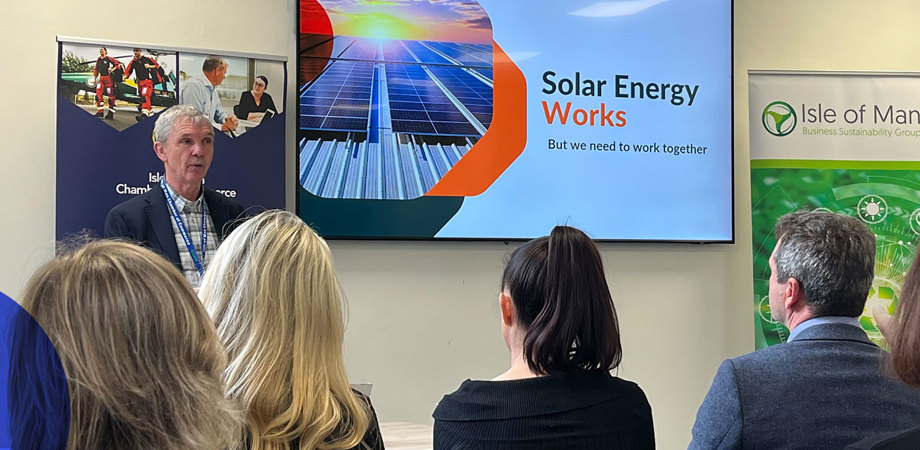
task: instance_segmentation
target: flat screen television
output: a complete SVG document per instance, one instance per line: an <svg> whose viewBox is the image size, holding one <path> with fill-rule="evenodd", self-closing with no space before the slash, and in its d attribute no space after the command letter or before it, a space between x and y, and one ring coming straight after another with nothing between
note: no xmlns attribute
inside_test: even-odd
<svg viewBox="0 0 920 450"><path fill-rule="evenodd" d="M297 207L300 216L326 238L419 239L526 239L545 235L557 224L576 226L600 241L733 242L732 5L730 0L647 0L596 2L498 0L429 2L338 0L300 0L298 60Z"/></svg>

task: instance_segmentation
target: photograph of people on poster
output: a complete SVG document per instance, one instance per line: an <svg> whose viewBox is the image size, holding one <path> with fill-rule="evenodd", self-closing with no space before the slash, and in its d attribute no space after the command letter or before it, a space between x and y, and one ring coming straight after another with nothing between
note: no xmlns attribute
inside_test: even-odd
<svg viewBox="0 0 920 450"><path fill-rule="evenodd" d="M177 103L176 82L176 52L163 50L100 45L66 44L62 46L60 94L69 101L118 130L123 130Z"/></svg>
<svg viewBox="0 0 920 450"><path fill-rule="evenodd" d="M194 105L209 117L213 126L231 137L239 136L269 119L283 112L283 83L285 75L283 63L249 58L183 53L180 55L179 92L179 103Z"/></svg>

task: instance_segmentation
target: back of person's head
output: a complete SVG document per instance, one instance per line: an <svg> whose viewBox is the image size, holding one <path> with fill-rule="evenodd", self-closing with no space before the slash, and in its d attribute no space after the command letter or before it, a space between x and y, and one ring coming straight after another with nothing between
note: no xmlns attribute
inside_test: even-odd
<svg viewBox="0 0 920 450"><path fill-rule="evenodd" d="M897 315L899 324L890 340L893 367L897 375L906 383L920 389L920 253L919 251L905 279L899 298Z"/></svg>
<svg viewBox="0 0 920 450"><path fill-rule="evenodd" d="M807 303L813 317L834 315L855 317L862 313L873 280L876 245L875 236L863 222L855 218L839 214L815 211L801 211L788 214L780 218L775 227L775 235L779 242L773 255L777 282L783 282L794 277L802 286Z"/></svg>
<svg viewBox="0 0 920 450"><path fill-rule="evenodd" d="M47 334L60 357L70 395L70 428L67 449L219 449L224 447L237 422L231 404L224 398L221 374L226 365L226 356L212 323L189 285L171 264L151 251L126 242L96 241L60 256L41 267L32 277L25 290L23 304Z"/></svg>
<svg viewBox="0 0 920 450"><path fill-rule="evenodd" d="M592 240L580 230L566 226L556 226L548 237L542 237L525 243L513 253L505 268L502 279L502 289L510 295L516 311L518 324L526 331L524 337L524 355L531 371L537 374L550 374L583 370L609 370L619 365L622 354L617 316L606 280L600 255Z"/></svg>
<svg viewBox="0 0 920 450"><path fill-rule="evenodd" d="M203 278L199 294L212 317L228 350L230 362L225 375L229 397L240 402L246 413L253 450L287 449L295 440L301 449L332 448L350 448L359 444L369 425L369 413L364 403L352 392L346 375L342 350L344 336L343 299L327 245L309 226L291 212L274 210L261 213L241 225L221 244Z"/></svg>

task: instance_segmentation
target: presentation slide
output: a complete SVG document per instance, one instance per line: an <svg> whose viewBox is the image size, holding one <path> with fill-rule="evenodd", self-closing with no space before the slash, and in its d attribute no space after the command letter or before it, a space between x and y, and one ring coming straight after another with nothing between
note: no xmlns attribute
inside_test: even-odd
<svg viewBox="0 0 920 450"><path fill-rule="evenodd" d="M732 125L732 21L730 0L673 0L529 2L447 0L436 2L337 0L301 0L298 66L298 213L327 238L527 239L547 234L555 224L569 224L603 240L714 242L733 242Z"/></svg>

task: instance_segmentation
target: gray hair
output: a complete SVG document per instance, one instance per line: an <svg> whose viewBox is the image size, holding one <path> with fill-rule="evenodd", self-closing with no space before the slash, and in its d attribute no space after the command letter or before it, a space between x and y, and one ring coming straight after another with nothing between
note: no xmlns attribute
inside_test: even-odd
<svg viewBox="0 0 920 450"><path fill-rule="evenodd" d="M193 124L198 125L202 123L206 123L210 124L209 118L192 105L174 105L159 115L154 126L153 137L154 141L162 144L167 142L177 119L184 118L190 120Z"/></svg>
<svg viewBox="0 0 920 450"><path fill-rule="evenodd" d="M855 218L839 214L811 211L799 211L782 216L775 226L775 235L779 243L774 254L775 273L777 281L782 282L794 277L801 285L808 305L814 317L835 315L856 317L862 313L874 276L876 245L875 236L863 222Z"/></svg>
<svg viewBox="0 0 920 450"><path fill-rule="evenodd" d="M227 65L226 61L219 56L209 55L204 61L202 67L203 72L211 72L219 68Z"/></svg>

